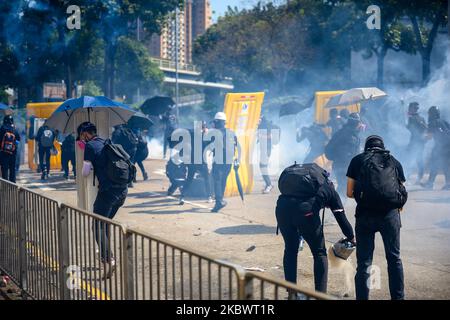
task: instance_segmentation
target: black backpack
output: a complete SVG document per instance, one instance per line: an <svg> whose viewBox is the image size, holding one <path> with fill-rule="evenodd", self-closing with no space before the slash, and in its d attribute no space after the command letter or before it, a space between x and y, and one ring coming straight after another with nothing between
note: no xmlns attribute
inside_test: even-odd
<svg viewBox="0 0 450 320"><path fill-rule="evenodd" d="M408 193L399 178L399 174L394 159L387 150L366 151L359 177L355 186L354 196L358 204L367 209L384 210L394 209L403 207L407 201Z"/></svg>
<svg viewBox="0 0 450 320"><path fill-rule="evenodd" d="M327 171L323 169L315 163L309 164L296 164L295 164L285 169L281 174L278 183L279 189L282 195L297 197L301 199L309 199L315 196L320 187L329 181L328 179L329 175Z"/></svg>
<svg viewBox="0 0 450 320"><path fill-rule="evenodd" d="M102 152L106 160L106 171L108 179L115 185L123 186L128 184L132 182L136 176L136 168L130 160L130 156L126 153L122 146L118 144L113 144L108 138L105 142Z"/></svg>
<svg viewBox="0 0 450 320"><path fill-rule="evenodd" d="M130 147L130 149L136 148L138 144L138 137L131 129L124 127L120 129L119 137L117 142L123 146L126 146L128 151L128 147Z"/></svg>

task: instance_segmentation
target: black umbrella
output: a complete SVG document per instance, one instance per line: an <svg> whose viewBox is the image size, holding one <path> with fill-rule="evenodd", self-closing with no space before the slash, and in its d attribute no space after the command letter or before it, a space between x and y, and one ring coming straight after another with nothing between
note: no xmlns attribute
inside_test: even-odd
<svg viewBox="0 0 450 320"><path fill-rule="evenodd" d="M157 116L161 115L174 108L175 103L173 99L169 97L161 96L155 96L155 97L148 99L144 102L140 108L143 113L148 115Z"/></svg>
<svg viewBox="0 0 450 320"><path fill-rule="evenodd" d="M239 166L236 160L234 164L235 177L236 181L236 182L238 189L238 191L242 200L243 202L244 200L244 194L242 185L240 179L238 171L239 167Z"/></svg>
<svg viewBox="0 0 450 320"><path fill-rule="evenodd" d="M139 112L138 112L134 115L133 115L127 123L130 128L138 128L142 130L148 130L155 123L144 114Z"/></svg>
<svg viewBox="0 0 450 320"><path fill-rule="evenodd" d="M313 102L314 98L314 97L311 99L305 104L300 103L296 101L291 101L280 106L280 108L279 117L291 115L294 115L310 107Z"/></svg>

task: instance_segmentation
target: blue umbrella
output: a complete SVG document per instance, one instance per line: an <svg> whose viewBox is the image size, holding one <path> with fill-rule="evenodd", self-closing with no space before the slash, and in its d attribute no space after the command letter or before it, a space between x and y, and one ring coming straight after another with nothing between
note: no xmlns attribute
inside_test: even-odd
<svg viewBox="0 0 450 320"><path fill-rule="evenodd" d="M63 133L70 133L73 131L75 118L74 115L78 113L87 113L90 120L90 114L97 112L106 111L109 113L110 121L110 125L113 126L125 123L134 115L136 111L124 104L114 101L103 96L98 96L94 97L88 96L83 96L79 98L68 99L57 108L47 120L46 124L50 127Z"/></svg>
<svg viewBox="0 0 450 320"><path fill-rule="evenodd" d="M9 115L13 114L14 111L8 106L2 103L0 103L0 114L5 115Z"/></svg>

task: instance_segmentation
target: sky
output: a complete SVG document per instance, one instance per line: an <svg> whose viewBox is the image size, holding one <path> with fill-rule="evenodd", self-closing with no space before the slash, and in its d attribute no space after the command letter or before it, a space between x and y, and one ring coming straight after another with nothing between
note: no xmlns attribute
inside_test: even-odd
<svg viewBox="0 0 450 320"><path fill-rule="evenodd" d="M234 7L238 7L238 9L247 9L252 7L259 2L265 3L267 2L271 2L278 5L287 2L284 0L210 0L211 5L213 13L212 17L214 22L216 22L218 17L223 16L226 11L228 6Z"/></svg>
<svg viewBox="0 0 450 320"><path fill-rule="evenodd" d="M210 0L212 10L216 13L213 13L213 21L215 22L219 16L222 16L226 11L228 6L232 6L232 7L236 6L240 9L245 7L247 6L245 3L249 2L245 0Z"/></svg>

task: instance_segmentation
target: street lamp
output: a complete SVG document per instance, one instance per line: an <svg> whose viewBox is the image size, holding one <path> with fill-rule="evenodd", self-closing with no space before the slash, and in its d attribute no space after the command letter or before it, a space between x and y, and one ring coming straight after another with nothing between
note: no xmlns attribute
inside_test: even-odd
<svg viewBox="0 0 450 320"><path fill-rule="evenodd" d="M176 107L177 125L179 122L179 106L178 108L179 100L179 95L178 74L178 53L179 45L178 24L178 8L176 8L175 13L175 101Z"/></svg>

